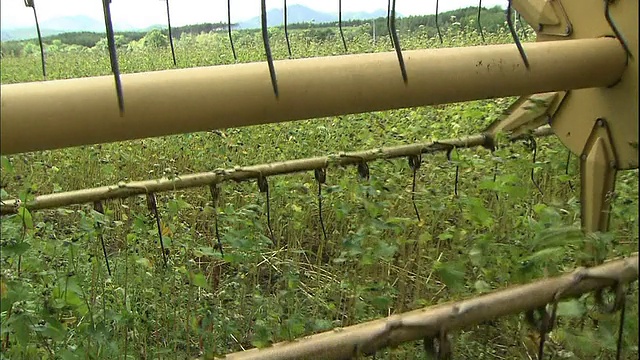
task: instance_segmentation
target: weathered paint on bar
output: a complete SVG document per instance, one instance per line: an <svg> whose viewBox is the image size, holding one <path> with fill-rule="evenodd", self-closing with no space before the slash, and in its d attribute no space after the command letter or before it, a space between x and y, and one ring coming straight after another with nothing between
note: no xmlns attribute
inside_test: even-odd
<svg viewBox="0 0 640 360"><path fill-rule="evenodd" d="M525 68L514 44L404 51L409 84L404 84L394 52L276 61L280 98L276 99L272 90L266 63L253 63L130 74L122 75L126 113L120 118L112 76L4 85L1 89L1 151L3 155L234 127L384 110L574 89L608 86L616 82L625 70L626 54L619 42L612 37L523 44L530 63L530 70Z"/></svg>

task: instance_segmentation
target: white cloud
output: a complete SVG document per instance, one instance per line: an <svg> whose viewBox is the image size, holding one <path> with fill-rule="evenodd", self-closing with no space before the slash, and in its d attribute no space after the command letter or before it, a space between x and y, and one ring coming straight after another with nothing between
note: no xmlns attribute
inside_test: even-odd
<svg viewBox="0 0 640 360"><path fill-rule="evenodd" d="M111 6L113 23L131 24L137 28L166 23L166 6L164 0L112 0ZM172 25L179 26L198 23L226 21L227 1L197 0L170 0ZM42 21L63 16L85 15L99 20L103 20L102 0L35 0L39 20ZM4 28L34 26L33 14L31 9L24 7L24 0L1 0L0 5L1 22ZM434 13L436 0L396 0L396 10L403 15L421 15ZM260 7L260 0L231 0L232 22L242 21L259 15ZM387 8L387 0L344 0L342 5L345 12L368 11ZM289 0L287 5L300 4L316 10L326 12L338 11L338 0ZM478 0L440 0L440 11L446 11L469 6L477 6ZM496 5L506 6L507 0L484 0L482 6L489 7ZM267 8L281 8L284 0L267 0Z"/></svg>

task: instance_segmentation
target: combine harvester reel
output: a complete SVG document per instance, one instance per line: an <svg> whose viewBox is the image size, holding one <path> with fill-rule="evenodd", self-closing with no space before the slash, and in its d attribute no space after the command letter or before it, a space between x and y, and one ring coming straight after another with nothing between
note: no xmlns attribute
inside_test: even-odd
<svg viewBox="0 0 640 360"><path fill-rule="evenodd" d="M519 134L547 123L551 126L555 134L572 153L580 157L581 171L581 210L583 227L588 233L608 230L610 195L614 190L615 180L618 170L638 169L638 66L637 62L638 42L638 25L637 2L621 0L615 1L524 0L513 1L513 5L525 20L536 29L537 42L557 41L572 46L568 40L585 39L617 39L625 57L625 67L616 81L607 86L551 92L520 97L509 109L510 115L488 127L487 132L492 135L500 131L507 131ZM577 59L572 65L579 67L586 65L587 59ZM614 64L610 63L598 71L613 70Z"/></svg>
<svg viewBox="0 0 640 360"><path fill-rule="evenodd" d="M262 31L269 65L254 63L120 75L112 62L119 94L114 97L112 76L2 85L1 150L3 155L251 125L520 95L505 117L488 127L483 134L472 139L478 144L493 150L496 135L504 131L513 137L524 136L548 124L565 146L580 159L582 224L586 233L607 231L610 200L618 170L638 169L638 2L633 0L509 0L508 19L514 10L537 31L537 41L521 44L512 25L514 44L402 51L394 35L394 52L276 61L271 59L265 25ZM604 284L627 283L638 279L638 257L634 255L624 260L611 262L578 273L497 292L468 301L424 309L313 336L306 339L227 355L228 359L343 359L362 354L373 354L378 350L408 341L440 337L442 349L448 332L497 317L542 307L561 298L602 288ZM174 180L149 181L40 196L25 205L13 200L2 205L2 214L15 213L20 206L39 209L208 185L227 179L240 180L296 171L316 170L326 165L321 158L261 167L268 173L243 171L186 175ZM385 153L386 158L414 155L441 149L434 145L427 149L416 146ZM384 157L375 152L360 152L360 160L341 159L343 165ZM262 0L262 21L266 25L265 4ZM105 0L105 19L109 18ZM535 298L522 295L536 293Z"/></svg>

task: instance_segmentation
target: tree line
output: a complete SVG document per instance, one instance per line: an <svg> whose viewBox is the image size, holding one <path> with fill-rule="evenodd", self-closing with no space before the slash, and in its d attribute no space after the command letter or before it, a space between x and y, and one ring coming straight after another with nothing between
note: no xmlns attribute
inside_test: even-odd
<svg viewBox="0 0 640 360"><path fill-rule="evenodd" d="M421 28L425 28L429 34L434 35L438 30L443 31L455 24L465 27L472 25L477 26L478 7L468 7L460 9L439 13L437 27L435 15L410 16L397 19L396 27L399 32L404 33L415 31ZM105 33L83 32L71 32L51 36L43 37L43 44L48 46L60 47L61 45L77 47L92 48L97 45L102 46L106 41ZM337 22L325 23L319 23L308 22L288 24L288 30L308 30L307 35L321 40L333 35L338 26ZM173 38L179 38L184 34L196 34L214 32L226 32L228 24L221 22L217 23L205 23L171 28ZM490 32L495 31L505 23L505 12L498 6L490 8L482 8L481 13L481 24L484 30ZM2 42L1 50L3 56L8 55L19 56L33 51L33 47L38 45L37 38L23 41L10 41ZM154 29L148 32L138 32L132 31L116 33L116 41L119 46L141 41L152 33L160 33L168 37L168 28ZM386 16L375 19L367 20L353 20L343 21L342 26L346 28L374 25L381 37L387 32L388 22ZM253 34L260 29L249 29L237 30L237 24L232 24L232 30Z"/></svg>

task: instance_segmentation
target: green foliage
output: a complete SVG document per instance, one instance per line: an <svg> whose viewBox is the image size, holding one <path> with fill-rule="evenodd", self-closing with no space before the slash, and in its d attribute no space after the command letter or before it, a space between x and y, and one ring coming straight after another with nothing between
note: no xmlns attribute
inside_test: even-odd
<svg viewBox="0 0 640 360"><path fill-rule="evenodd" d="M168 46L169 42L168 37L160 32L160 31L156 29L146 34L144 38L142 39L144 46L154 48L163 48Z"/></svg>
<svg viewBox="0 0 640 360"><path fill-rule="evenodd" d="M224 183L216 215L224 256L220 253L208 188L157 195L164 246L168 249L168 267L164 266L155 219L149 214L143 197L104 202L104 216L85 206L29 212L24 209L1 220L1 274L3 358L148 358L214 356L255 346L260 347L425 306L465 298L496 289L573 269L586 255L582 250L587 242L595 245L601 257L621 256L635 250L638 238L638 171L621 173L617 180L610 233L584 237L579 230L579 188L572 190L568 183L579 184L577 162L572 162L568 176L564 174L566 151L556 138L539 139L536 175L545 195L540 195L530 180L531 154L523 145L500 146L492 155L482 148L456 151L450 164L442 153L425 155L417 177L416 202L422 221L416 219L410 194L412 173L404 159L370 163L371 179L359 179L354 168L329 167L322 193L322 215L327 237L325 241L318 214L317 184L311 172L269 178L273 239L267 228L265 199L253 183ZM512 99L497 99L206 132L2 157L2 198L32 199L36 195L166 176L461 136L481 131L507 108ZM590 296L559 304L560 323L549 342L555 351L576 359L609 358L615 352L616 317L597 314ZM458 333L455 352L462 358L526 358L528 333L520 316L513 316ZM85 33L75 49L63 37L47 40L49 79L109 75L109 57L101 40ZM472 9L441 15L444 44L440 44L428 17L402 19L399 23L403 50L481 44ZM119 37L119 57L124 74L173 68L165 32L155 30L137 37ZM226 34L203 32L176 35L178 67L234 64ZM344 52L334 29L320 25L291 30L294 57L329 56ZM2 57L2 84L41 80L38 50L32 41L22 43L23 54ZM375 43L367 22L346 29L350 53L391 51L391 44L381 22ZM262 37L255 31L237 31L233 33L240 62L263 61ZM487 44L512 42L498 12L488 8L482 16ZM628 358L637 358L637 302L630 297L625 325L624 350ZM424 355L411 344L379 354L391 359L415 358ZM270 29L275 59L288 58L282 29ZM599 320L597 328L589 323L579 328L584 314ZM107 273L100 235L104 241L112 274ZM455 165L459 165L458 197L454 195Z"/></svg>

